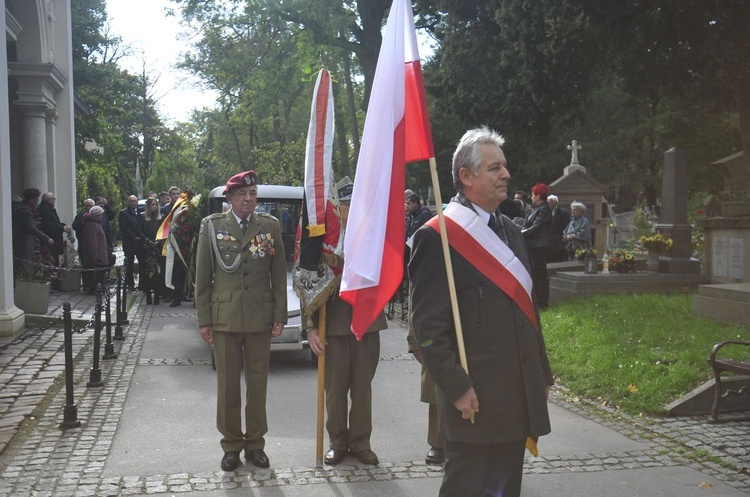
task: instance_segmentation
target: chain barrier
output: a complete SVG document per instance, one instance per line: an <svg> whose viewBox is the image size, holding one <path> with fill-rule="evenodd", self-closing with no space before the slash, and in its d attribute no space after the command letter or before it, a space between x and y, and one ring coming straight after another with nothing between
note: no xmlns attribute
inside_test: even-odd
<svg viewBox="0 0 750 497"><path fill-rule="evenodd" d="M0 345L0 353L11 347L17 345L31 338L39 336L51 328L56 324L63 321L64 316L53 317L48 323L15 338L7 344ZM80 327L72 327L73 333L82 334L93 328L96 316L98 313L95 305L95 309L91 316L86 324ZM106 308L106 304L116 292L116 284L112 285L109 276L106 279L106 288L102 295L107 300L101 305ZM112 266L105 269L109 273L112 269L116 269L119 275L123 273L120 269L124 266ZM31 263L48 268L53 268L56 266L46 266L40 263ZM84 271L101 271L102 267L95 269L87 269ZM32 262L25 260L23 262ZM67 270L72 270L68 267Z"/></svg>
<svg viewBox="0 0 750 497"><path fill-rule="evenodd" d="M76 267L58 266L46 264L36 261L26 259L22 259L14 256L13 258L15 262L21 263L27 266L32 266L35 270L39 269L40 271L33 274L43 274L46 272L50 273L79 271L82 272L97 272L105 269L124 268L124 265L117 266L115 265L103 267L90 268Z"/></svg>

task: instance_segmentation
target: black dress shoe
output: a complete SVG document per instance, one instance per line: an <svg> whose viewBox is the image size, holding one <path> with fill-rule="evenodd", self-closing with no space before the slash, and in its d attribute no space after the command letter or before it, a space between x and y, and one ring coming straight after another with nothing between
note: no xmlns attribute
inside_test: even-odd
<svg viewBox="0 0 750 497"><path fill-rule="evenodd" d="M179 299L175 299L174 301L173 299L169 306L170 307L176 307L181 305L181 303Z"/></svg>
<svg viewBox="0 0 750 497"><path fill-rule="evenodd" d="M240 462L239 451L227 451L224 455L221 461L221 466L222 470L227 471L234 471L239 466Z"/></svg>
<svg viewBox="0 0 750 497"><path fill-rule="evenodd" d="M268 458L263 449L257 449L253 450L245 450L245 459L250 462L257 467L262 468L270 468L270 463Z"/></svg>
<svg viewBox="0 0 750 497"><path fill-rule="evenodd" d="M347 450L329 449L326 453L324 459L325 463L331 465L336 465L340 463L344 459L348 452Z"/></svg>
<svg viewBox="0 0 750 497"><path fill-rule="evenodd" d="M351 454L358 459L361 463L369 465L376 465L380 463L377 456L371 449L367 449L357 452Z"/></svg>
<svg viewBox="0 0 750 497"><path fill-rule="evenodd" d="M444 449L434 448L436 447L431 447L428 451L426 455L425 462L432 465L438 465L443 464L445 460L445 456Z"/></svg>

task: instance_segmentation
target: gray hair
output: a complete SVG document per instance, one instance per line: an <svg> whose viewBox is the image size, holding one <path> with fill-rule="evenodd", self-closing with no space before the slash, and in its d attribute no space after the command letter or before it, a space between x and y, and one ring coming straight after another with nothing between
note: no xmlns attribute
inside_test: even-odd
<svg viewBox="0 0 750 497"><path fill-rule="evenodd" d="M475 174L477 173L481 159L478 152L479 146L487 144L502 147L505 142L504 138L498 133L486 126L482 126L468 131L461 138L453 155L452 171L454 186L458 192L463 192L464 188L460 180L459 172L462 167L468 168Z"/></svg>
<svg viewBox="0 0 750 497"><path fill-rule="evenodd" d="M559 198L555 195L550 194L550 195L547 196L547 201L552 201L557 205L559 202Z"/></svg>
<svg viewBox="0 0 750 497"><path fill-rule="evenodd" d="M571 204L571 210L574 209L579 209L583 212L587 211L586 210L586 205L578 201L573 201Z"/></svg>

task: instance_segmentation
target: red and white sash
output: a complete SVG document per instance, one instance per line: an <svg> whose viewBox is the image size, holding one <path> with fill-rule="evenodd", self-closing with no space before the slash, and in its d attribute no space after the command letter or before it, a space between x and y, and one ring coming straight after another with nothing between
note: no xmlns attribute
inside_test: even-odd
<svg viewBox="0 0 750 497"><path fill-rule="evenodd" d="M537 330L539 329L532 297L533 282L531 276L523 264L512 251L474 211L456 202L451 202L444 211L445 222L450 246L512 299L525 314ZM426 223L440 233L438 217L436 215Z"/></svg>

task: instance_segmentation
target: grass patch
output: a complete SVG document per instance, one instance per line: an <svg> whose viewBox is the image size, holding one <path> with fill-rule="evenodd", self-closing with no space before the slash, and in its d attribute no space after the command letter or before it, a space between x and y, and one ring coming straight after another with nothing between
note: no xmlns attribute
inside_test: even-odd
<svg viewBox="0 0 750 497"><path fill-rule="evenodd" d="M720 324L693 314L691 309L692 295L641 294L637 295L613 295L565 301L542 312L542 323L549 357L554 374L573 394L618 407L631 414L663 415L665 406L712 377L711 369L707 362L711 349L716 343L730 339L750 340L750 330L737 326ZM741 355L748 352L735 346L725 356L744 359Z"/></svg>

